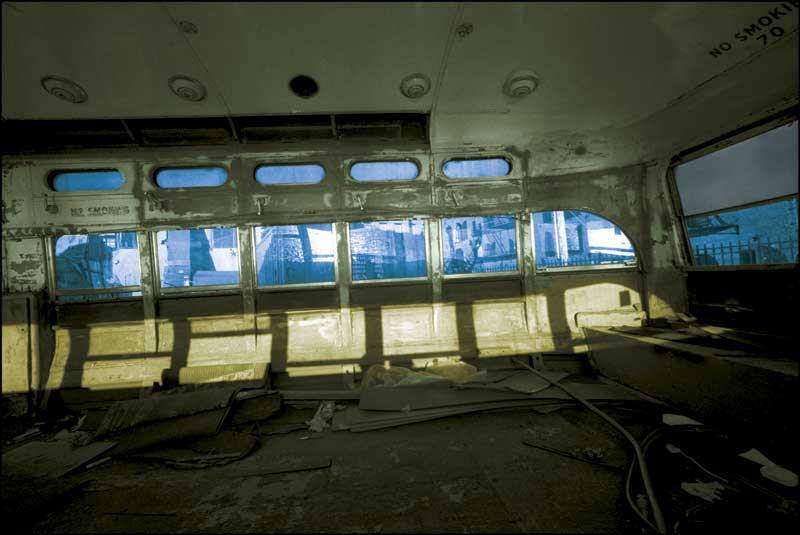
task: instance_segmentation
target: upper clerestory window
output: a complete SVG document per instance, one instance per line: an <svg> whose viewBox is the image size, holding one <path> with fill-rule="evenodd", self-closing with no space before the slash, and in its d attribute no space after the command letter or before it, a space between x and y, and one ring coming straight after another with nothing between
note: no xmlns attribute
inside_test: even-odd
<svg viewBox="0 0 800 535"><path fill-rule="evenodd" d="M416 179L419 175L419 167L415 162L409 161L374 161L372 162L358 162L352 165L350 169L350 175L354 180L363 182L374 181L389 181L412 180Z"/></svg>
<svg viewBox="0 0 800 535"><path fill-rule="evenodd" d="M155 181L158 186L162 188L182 188L205 187L215 187L220 186L226 182L228 176L227 169L220 167L195 167L193 168L166 168L158 170L155 175Z"/></svg>
<svg viewBox="0 0 800 535"><path fill-rule="evenodd" d="M53 190L57 192L83 191L102 190L117 190L121 188L124 182L124 177L118 170L85 170L83 171L58 171L51 173L48 179L48 186Z"/></svg>
<svg viewBox="0 0 800 535"><path fill-rule="evenodd" d="M465 178L498 177L506 176L510 173L511 167L509 161L503 158L485 158L483 159L453 159L446 162L443 166L443 173L449 178Z"/></svg>
<svg viewBox="0 0 800 535"><path fill-rule="evenodd" d="M325 178L325 170L321 165L315 164L288 165L280 164L267 164L257 167L255 174L255 178L257 182L263 185L304 184L319 183Z"/></svg>

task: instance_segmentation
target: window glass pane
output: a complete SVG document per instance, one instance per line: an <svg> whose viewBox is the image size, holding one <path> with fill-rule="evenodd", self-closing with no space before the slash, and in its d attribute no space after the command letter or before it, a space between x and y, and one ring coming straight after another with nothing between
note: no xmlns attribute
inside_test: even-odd
<svg viewBox="0 0 800 535"><path fill-rule="evenodd" d="M65 235L58 238L55 243L56 290L97 289L127 286L139 286L141 281L138 249L136 245L136 232L120 232L82 235ZM103 298L129 296L134 294L122 292L123 293L96 294L91 297L97 299Z"/></svg>
<svg viewBox="0 0 800 535"><path fill-rule="evenodd" d="M224 168L218 167L211 167L207 168L162 169L157 172L155 179L157 185L162 188L214 187L224 184L227 178L227 172Z"/></svg>
<svg viewBox="0 0 800 535"><path fill-rule="evenodd" d="M163 288L228 285L235 285L239 283L239 267L238 250L235 227L222 229L206 229L161 231L157 233L157 239L161 284Z"/></svg>
<svg viewBox="0 0 800 535"><path fill-rule="evenodd" d="M674 173L684 213L689 216L798 193L798 124L796 120L788 126L782 126L749 139L675 167Z"/></svg>
<svg viewBox="0 0 800 535"><path fill-rule="evenodd" d="M686 219L687 227L694 258L695 265L724 265L790 263L798 263L798 200L793 198L747 208L735 209L708 216L694 216Z"/></svg>
<svg viewBox="0 0 800 535"><path fill-rule="evenodd" d="M124 177L119 171L113 170L106 170L102 171L87 171L61 172L53 174L50 178L50 187L57 192L74 191L103 190L115 190L120 189L124 182Z"/></svg>
<svg viewBox="0 0 800 535"><path fill-rule="evenodd" d="M90 294L68 295L63 295L57 296L57 301L61 302L74 301L83 301L112 298L123 297L141 297L142 293L138 290L133 292L119 292L111 294Z"/></svg>
<svg viewBox="0 0 800 535"><path fill-rule="evenodd" d="M335 241L332 224L307 224L303 225L255 227L255 247L258 286L330 282L334 282L334 261Z"/></svg>
<svg viewBox="0 0 800 535"><path fill-rule="evenodd" d="M417 178L419 174L419 170L416 163L408 161L390 161L388 162L360 162L353 165L350 170L350 174L353 179L357 181L380 181L403 180L412 180Z"/></svg>
<svg viewBox="0 0 800 535"><path fill-rule="evenodd" d="M444 255L444 274L503 272L517 271L516 226L514 216L487 216L482 217L448 218L442 220L442 235Z"/></svg>
<svg viewBox="0 0 800 535"><path fill-rule="evenodd" d="M427 276L426 249L424 233L424 222L420 220L404 220L360 223L350 223L350 244L352 275L353 280L370 280L421 277Z"/></svg>
<svg viewBox="0 0 800 535"><path fill-rule="evenodd" d="M509 174L510 170L510 165L508 161L502 158L493 158L489 159L479 159L451 160L445 163L443 167L444 174L449 178L471 178L488 176L493 177L505 176Z"/></svg>
<svg viewBox="0 0 800 535"><path fill-rule="evenodd" d="M312 164L314 165L262 165L256 169L255 177L257 182L264 185L289 184L314 183L319 183L325 176L325 169L320 165Z"/></svg>
<svg viewBox="0 0 800 535"><path fill-rule="evenodd" d="M550 211L534 213L532 220L537 268L544 268L608 264L622 264L636 259L634 249L630 241L615 224L599 216L587 212L577 211Z"/></svg>

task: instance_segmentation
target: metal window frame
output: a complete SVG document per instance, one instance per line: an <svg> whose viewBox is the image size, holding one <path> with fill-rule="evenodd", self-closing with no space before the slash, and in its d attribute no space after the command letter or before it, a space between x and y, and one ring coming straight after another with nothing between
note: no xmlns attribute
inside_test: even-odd
<svg viewBox="0 0 800 535"><path fill-rule="evenodd" d="M562 273L568 273L586 271L600 271L604 270L617 271L637 271L641 268L640 255L635 243L619 224L612 220L604 216L586 210L566 209L561 209L557 210L542 210L529 212L533 266L535 274ZM536 242L535 219L534 215L537 213L560 211L564 212L568 211L573 211L587 213L603 219L613 224L631 244L635 259L631 261L618 262L601 264L582 264L571 266L545 267L539 268L536 262Z"/></svg>
<svg viewBox="0 0 800 535"><path fill-rule="evenodd" d="M50 301L59 304L68 303L63 301L59 302L58 297L65 295L78 295L111 294L138 291L145 294L141 283L141 265L140 269L140 284L131 286L121 286L105 288L73 289L57 289L56 258L55 247L57 239L64 236L78 236L94 234L113 234L132 232L136 234L137 230L114 230L110 231L91 232L75 234L63 234L47 236L45 240L45 260L46 276ZM83 304L104 301L141 300L143 295L138 296L128 296L105 298L94 300L70 301L69 303ZM140 244L137 235L137 263L141 264L141 257Z"/></svg>
<svg viewBox="0 0 800 535"><path fill-rule="evenodd" d="M357 184L408 184L419 181L423 181L423 168L422 164L417 158L409 157L401 158L379 159L355 159L347 165L345 180ZM411 162L417 167L417 176L412 179L393 179L371 180L358 180L352 177L351 171L354 166L360 163L397 163L400 162Z"/></svg>
<svg viewBox="0 0 800 535"><path fill-rule="evenodd" d="M94 192L110 192L122 190L126 184L127 178L123 172L117 168L86 168L64 169L65 168L52 169L43 175L45 186L49 191L59 194L88 194ZM115 188L103 189L69 190L60 191L55 189L53 185L53 179L60 174L81 173L89 173L112 172L118 172L123 180L119 187Z"/></svg>
<svg viewBox="0 0 800 535"><path fill-rule="evenodd" d="M261 286L258 282L258 260L255 253L257 242L255 232L257 228L268 227L291 226L293 225L254 225L250 227L252 245L252 265L255 283L254 287L256 292L265 291L296 290L311 289L326 289L335 288L338 284L339 280L338 255L336 244L336 231L334 223L297 223L294 225L323 224L330 225L333 239L333 254L334 280L326 282L301 283L274 285L267 285Z"/></svg>
<svg viewBox="0 0 800 535"><path fill-rule="evenodd" d="M183 164L169 165L169 164L153 166L149 177L151 186L155 187L158 191L181 192L199 190L211 190L227 186L232 181L232 171L231 167L223 163L214 162L216 163L205 165L189 165ZM158 174L162 171L171 170L211 169L216 168L224 169L226 173L226 177L222 184L215 186L193 186L165 187L158 184L157 179Z"/></svg>
<svg viewBox="0 0 800 535"><path fill-rule="evenodd" d="M487 214L471 216L467 215L452 217L445 217L439 218L439 247L442 264L442 277L444 281L474 278L515 278L524 276L524 260L521 249L521 240L520 219L516 213L501 213L499 214ZM445 270L446 260L444 249L445 240L443 238L445 235L443 224L446 219L481 218L498 216L512 217L515 222L515 244L517 269L511 271L447 274Z"/></svg>
<svg viewBox="0 0 800 535"><path fill-rule="evenodd" d="M467 156L453 156L443 160L439 170L443 178L449 182L460 183L467 181L494 180L509 180L514 169L513 161L509 156L502 154L487 156L484 155L471 157ZM504 175L494 175L463 177L450 177L445 173L444 168L446 164L452 161L469 161L492 160L495 159L501 159L507 162L509 167L508 172Z"/></svg>
<svg viewBox="0 0 800 535"><path fill-rule="evenodd" d="M187 228L166 228L152 231L151 235L154 251L153 257L155 265L153 276L153 281L155 286L154 291L156 298L168 298L178 296L185 296L189 295L194 296L205 293L212 294L220 294L229 293L234 294L241 293L242 285L242 265L241 250L238 229L238 225L228 226L218 226ZM236 239L237 261L239 280L238 284L174 287L164 288L161 284L161 259L159 253L158 233L174 230L184 231L197 230L211 230L217 228L229 228L234 230Z"/></svg>
<svg viewBox="0 0 800 535"><path fill-rule="evenodd" d="M347 245L347 264L350 275L350 284L355 286L370 285L393 283L403 283L407 282L412 283L427 282L431 281L431 276L430 253L428 242L428 228L426 222L426 218L420 217L407 217L409 218L372 220L364 221L345 221L345 233ZM351 223L376 223L402 221L411 221L417 220L423 222L423 239L426 245L425 251L426 255L425 261L426 273L425 277L411 277L361 280L354 280L352 273L352 259L353 253L350 232Z"/></svg>
<svg viewBox="0 0 800 535"><path fill-rule="evenodd" d="M269 188L276 187L300 187L323 184L329 178L328 171L323 163L319 162L313 162L301 161L303 162L281 163L256 163L253 168L253 180L257 185L259 187ZM258 170L262 167L293 167L296 166L318 166L322 168L323 172L323 177L317 182L286 183L264 184L258 181L256 177Z"/></svg>

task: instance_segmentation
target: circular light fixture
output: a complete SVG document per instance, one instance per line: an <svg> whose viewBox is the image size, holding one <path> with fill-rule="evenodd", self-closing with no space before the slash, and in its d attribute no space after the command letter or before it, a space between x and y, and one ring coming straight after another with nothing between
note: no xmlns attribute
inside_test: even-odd
<svg viewBox="0 0 800 535"><path fill-rule="evenodd" d="M506 80L503 87L503 92L508 96L515 98L521 98L526 96L535 91L539 84L538 76L533 71L527 70L519 70L513 72Z"/></svg>
<svg viewBox="0 0 800 535"><path fill-rule="evenodd" d="M319 91L319 87L316 81L311 77L304 75L298 75L290 80L289 85L290 90L298 97L306 99L313 97Z"/></svg>
<svg viewBox="0 0 800 535"><path fill-rule="evenodd" d="M70 80L62 77L54 76L46 76L41 79L41 84L45 91L58 98L74 104L79 104L87 101L88 97L87 93L81 86Z"/></svg>
<svg viewBox="0 0 800 535"><path fill-rule="evenodd" d="M402 94L410 99L416 99L420 98L429 92L431 85L430 79L425 75L421 73L414 73L407 76L401 81L400 88Z"/></svg>
<svg viewBox="0 0 800 535"><path fill-rule="evenodd" d="M206 97L207 93L206 89L197 79L182 75L177 75L169 78L168 83L170 90L179 97L187 101L196 102L202 101Z"/></svg>
<svg viewBox="0 0 800 535"><path fill-rule="evenodd" d="M198 27L191 22L186 20L182 20L177 23L179 27L184 33L191 34L198 34Z"/></svg>

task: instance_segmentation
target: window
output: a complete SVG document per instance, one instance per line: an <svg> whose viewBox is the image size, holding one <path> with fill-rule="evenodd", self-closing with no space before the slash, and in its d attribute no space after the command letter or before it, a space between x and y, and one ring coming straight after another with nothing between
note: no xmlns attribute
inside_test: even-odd
<svg viewBox="0 0 800 535"><path fill-rule="evenodd" d="M386 161L384 162L359 162L354 164L350 170L350 176L357 181L378 181L411 180L416 179L419 175L419 169L416 163L409 161Z"/></svg>
<svg viewBox="0 0 800 535"><path fill-rule="evenodd" d="M486 216L482 217L448 218L442 220L444 268L445 275L475 273L512 272L517 270L516 225L514 216Z"/></svg>
<svg viewBox="0 0 800 535"><path fill-rule="evenodd" d="M798 127L796 121L677 166L673 170L684 214L694 265L736 265L797 263L798 259L798 160Z"/></svg>
<svg viewBox="0 0 800 535"><path fill-rule="evenodd" d="M156 172L155 179L156 184L162 188L218 187L227 181L227 171L221 167L207 167L205 168L189 168L161 169Z"/></svg>
<svg viewBox="0 0 800 535"><path fill-rule="evenodd" d="M256 181L263 185L300 184L318 183L322 181L325 176L325 170L321 165L315 164L306 164L302 165L264 165L260 166L256 169L255 176Z"/></svg>
<svg viewBox="0 0 800 535"><path fill-rule="evenodd" d="M121 188L124 182L124 177L119 171L113 170L95 170L91 171L60 171L52 173L48 179L48 183L51 189L57 192L104 190L117 190Z"/></svg>
<svg viewBox="0 0 800 535"><path fill-rule="evenodd" d="M335 256L335 238L332 224L306 224L299 225L255 227L255 248L258 285L263 286L315 283L335 282L334 268Z"/></svg>
<svg viewBox="0 0 800 535"><path fill-rule="evenodd" d="M427 267L426 248L423 220L402 220L400 221L390 221L355 223L349 225L349 237L352 277L353 281L427 277Z"/></svg>
<svg viewBox="0 0 800 535"><path fill-rule="evenodd" d="M82 299L95 299L141 295L136 289L141 285L139 258L135 232L110 233L60 236L55 243L56 293L59 301ZM85 292L87 290L112 289L115 288L125 289L120 291L94 292ZM123 244L133 242L134 248L124 248Z"/></svg>
<svg viewBox="0 0 800 535"><path fill-rule="evenodd" d="M444 174L449 178L463 178L496 177L507 176L510 172L510 164L505 158L487 158L485 159L456 159L450 160L444 164L443 169Z"/></svg>
<svg viewBox="0 0 800 535"><path fill-rule="evenodd" d="M239 260L235 228L226 228L222 229L206 229L161 231L157 233L158 259L159 259L161 287L167 289L172 288L210 286L227 286L239 284Z"/></svg>
<svg viewBox="0 0 800 535"><path fill-rule="evenodd" d="M599 216L584 211L551 211L534 213L532 220L534 242L537 269L577 266L628 264L636 260L633 245L621 230L613 223Z"/></svg>

